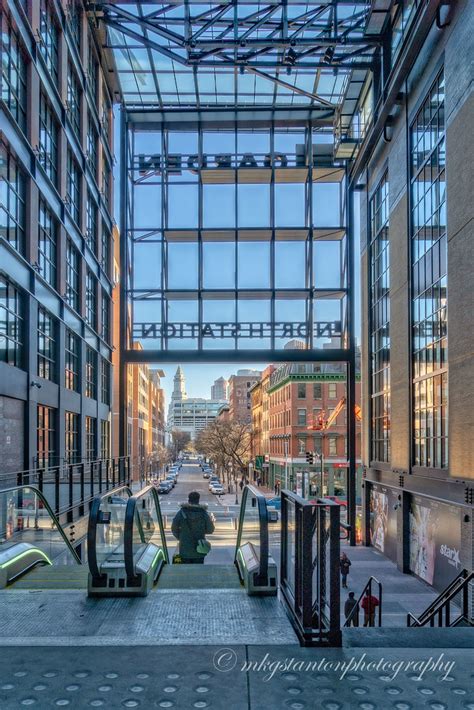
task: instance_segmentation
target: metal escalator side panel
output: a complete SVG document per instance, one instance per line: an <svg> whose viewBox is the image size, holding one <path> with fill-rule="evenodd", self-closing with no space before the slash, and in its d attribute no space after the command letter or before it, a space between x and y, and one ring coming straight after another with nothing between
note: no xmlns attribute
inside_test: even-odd
<svg viewBox="0 0 474 710"><path fill-rule="evenodd" d="M137 577L136 563L138 547L152 544L162 550L163 563L169 563L169 557L159 497L154 486L150 485L131 497L127 504L125 518L124 541L124 555L127 578L131 580ZM159 540L155 540L156 530L158 528Z"/></svg>
<svg viewBox="0 0 474 710"><path fill-rule="evenodd" d="M251 558L258 561L258 569L254 571L254 563L252 563L252 587L261 587L263 592L269 585L269 544L268 513L266 500L263 494L252 486L248 485L243 489L239 518L239 522L234 559L240 577L248 576L250 572L246 567L248 554L244 554L244 549L251 550ZM254 513L250 523L250 532L246 533L245 528L246 514L249 509ZM272 589L271 593L276 593L276 587L274 574L272 571ZM254 539L243 539L248 536ZM250 500L251 505L247 506Z"/></svg>
<svg viewBox="0 0 474 710"><path fill-rule="evenodd" d="M52 561L43 551L29 543L18 543L0 552L0 588L6 587L25 574L38 564L47 565L52 565Z"/></svg>
<svg viewBox="0 0 474 710"><path fill-rule="evenodd" d="M120 514L113 509L118 506L122 509L126 506L120 501L128 502L133 493L128 486L122 486L95 497L92 502L89 517L87 540L88 561L90 576L92 580L92 586L96 584L103 587L104 575L101 569L101 564L114 554L118 548L123 548L124 524L121 525ZM99 556L99 532L103 526L110 526L112 541L102 542L103 554ZM108 544L110 549L106 549ZM106 538L105 534L101 535Z"/></svg>

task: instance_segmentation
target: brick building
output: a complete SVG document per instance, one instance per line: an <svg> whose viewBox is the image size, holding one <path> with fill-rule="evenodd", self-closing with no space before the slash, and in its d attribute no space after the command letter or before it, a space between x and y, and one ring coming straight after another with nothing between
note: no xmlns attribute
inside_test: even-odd
<svg viewBox="0 0 474 710"><path fill-rule="evenodd" d="M254 370L238 370L236 374L231 376L229 380L229 419L242 422L251 422L251 388L261 379L261 372Z"/></svg>

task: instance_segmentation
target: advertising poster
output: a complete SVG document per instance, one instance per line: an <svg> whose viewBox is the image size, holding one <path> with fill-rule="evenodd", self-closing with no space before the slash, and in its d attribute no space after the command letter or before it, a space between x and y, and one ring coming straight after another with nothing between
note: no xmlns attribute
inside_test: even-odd
<svg viewBox="0 0 474 710"><path fill-rule="evenodd" d="M410 548L410 571L440 591L445 588L461 570L460 554L461 528L459 508L413 495L410 505L409 522Z"/></svg>
<svg viewBox="0 0 474 710"><path fill-rule="evenodd" d="M397 554L397 515L396 508L398 501L397 493L390 488L382 486L372 486L370 497L370 524L371 544L377 549L392 560L396 560Z"/></svg>

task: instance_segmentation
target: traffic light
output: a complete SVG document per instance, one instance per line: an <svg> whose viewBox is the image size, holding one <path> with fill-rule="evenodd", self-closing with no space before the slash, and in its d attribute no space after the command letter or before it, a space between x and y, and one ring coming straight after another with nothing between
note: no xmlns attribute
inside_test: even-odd
<svg viewBox="0 0 474 710"><path fill-rule="evenodd" d="M306 460L308 464L313 465L314 463L314 456L313 452L308 452L307 450L306 455Z"/></svg>

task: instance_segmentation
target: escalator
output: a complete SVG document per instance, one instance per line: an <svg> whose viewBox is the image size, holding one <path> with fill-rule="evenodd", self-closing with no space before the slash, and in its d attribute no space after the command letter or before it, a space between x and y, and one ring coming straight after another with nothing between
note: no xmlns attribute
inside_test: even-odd
<svg viewBox="0 0 474 710"><path fill-rule="evenodd" d="M277 591L277 576L276 565L269 553L268 526L268 515L265 497L252 486L246 486L243 492L237 531L233 565L189 565L185 564L171 565L164 522L158 494L153 486L149 486L125 500L109 502L103 498L94 500L89 520L88 546L89 576L89 596L145 596L155 587L160 590L171 589L244 589L250 595L275 595Z"/></svg>
<svg viewBox="0 0 474 710"><path fill-rule="evenodd" d="M70 587L86 580L86 570L71 543L64 532L60 523L45 497L37 488L29 486L18 486L0 491L0 589L13 586L17 589Z"/></svg>

